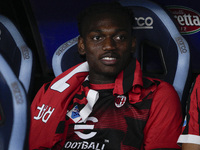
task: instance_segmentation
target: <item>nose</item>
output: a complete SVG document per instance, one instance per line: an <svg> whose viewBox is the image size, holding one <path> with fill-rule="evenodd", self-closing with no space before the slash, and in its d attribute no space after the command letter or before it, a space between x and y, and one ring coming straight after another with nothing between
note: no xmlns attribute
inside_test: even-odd
<svg viewBox="0 0 200 150"><path fill-rule="evenodd" d="M104 41L103 49L104 51L109 50L114 50L116 48L115 45L115 41L111 38L106 38Z"/></svg>

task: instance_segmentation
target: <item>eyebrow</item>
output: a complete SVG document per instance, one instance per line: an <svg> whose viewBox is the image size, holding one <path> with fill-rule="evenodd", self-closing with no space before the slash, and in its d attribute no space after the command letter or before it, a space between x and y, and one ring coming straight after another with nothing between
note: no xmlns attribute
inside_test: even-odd
<svg viewBox="0 0 200 150"><path fill-rule="evenodd" d="M94 32L99 33L103 33L104 31L99 29L95 30L91 29L92 30L88 30L88 33ZM126 33L130 32L126 29L116 29L115 32L128 32Z"/></svg>

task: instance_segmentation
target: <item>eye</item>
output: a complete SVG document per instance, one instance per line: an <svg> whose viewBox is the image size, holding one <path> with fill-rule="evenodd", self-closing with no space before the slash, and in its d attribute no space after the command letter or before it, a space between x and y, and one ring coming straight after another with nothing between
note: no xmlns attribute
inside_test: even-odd
<svg viewBox="0 0 200 150"><path fill-rule="evenodd" d="M101 40L103 38L100 36L95 36L91 38L95 41Z"/></svg>
<svg viewBox="0 0 200 150"><path fill-rule="evenodd" d="M126 39L126 36L122 35L117 35L116 37L115 35L115 40L122 41Z"/></svg>

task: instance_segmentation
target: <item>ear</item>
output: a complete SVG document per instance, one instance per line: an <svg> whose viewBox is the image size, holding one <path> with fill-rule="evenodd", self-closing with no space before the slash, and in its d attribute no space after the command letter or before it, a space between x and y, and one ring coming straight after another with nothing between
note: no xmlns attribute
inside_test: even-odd
<svg viewBox="0 0 200 150"><path fill-rule="evenodd" d="M132 40L131 52L134 53L135 52L136 40L134 37Z"/></svg>
<svg viewBox="0 0 200 150"><path fill-rule="evenodd" d="M80 55L85 55L86 52L85 51L84 39L83 38L79 36L78 39L78 51Z"/></svg>

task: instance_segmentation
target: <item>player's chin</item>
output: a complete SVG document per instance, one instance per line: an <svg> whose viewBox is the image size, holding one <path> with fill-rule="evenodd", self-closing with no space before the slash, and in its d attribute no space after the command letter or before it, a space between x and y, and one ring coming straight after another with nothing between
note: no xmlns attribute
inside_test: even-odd
<svg viewBox="0 0 200 150"><path fill-rule="evenodd" d="M104 75L115 78L121 71L121 69L111 68L104 68L104 72L103 70Z"/></svg>

